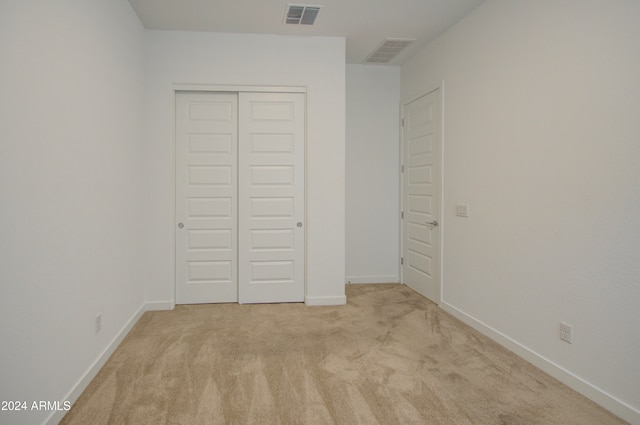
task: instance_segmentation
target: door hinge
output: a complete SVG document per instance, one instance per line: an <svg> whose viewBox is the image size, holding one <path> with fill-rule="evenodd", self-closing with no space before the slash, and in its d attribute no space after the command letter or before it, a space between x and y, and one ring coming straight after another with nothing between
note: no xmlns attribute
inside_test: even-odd
<svg viewBox="0 0 640 425"><path fill-rule="evenodd" d="M405 258L401 257L400 262L401 266L402 265L404 264L404 259Z"/></svg>
<svg viewBox="0 0 640 425"><path fill-rule="evenodd" d="M401 120L401 126L404 127L405 125L405 120L403 117Z"/></svg>
<svg viewBox="0 0 640 425"><path fill-rule="evenodd" d="M401 219L404 219L404 211L401 211Z"/></svg>
<svg viewBox="0 0 640 425"><path fill-rule="evenodd" d="M405 167L403 163L401 166L401 173L404 173Z"/></svg>

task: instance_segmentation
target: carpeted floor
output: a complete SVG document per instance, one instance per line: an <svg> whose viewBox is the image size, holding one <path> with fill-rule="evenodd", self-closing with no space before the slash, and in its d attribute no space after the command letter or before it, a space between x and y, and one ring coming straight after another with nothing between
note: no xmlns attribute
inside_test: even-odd
<svg viewBox="0 0 640 425"><path fill-rule="evenodd" d="M442 311L434 304L402 285L348 285L348 305L336 307L307 307L301 304L256 305L206 305L178 306L174 311L145 313L125 340L61 422L65 424L154 424L312 424L441 424L550 425L625 424L621 420Z"/></svg>

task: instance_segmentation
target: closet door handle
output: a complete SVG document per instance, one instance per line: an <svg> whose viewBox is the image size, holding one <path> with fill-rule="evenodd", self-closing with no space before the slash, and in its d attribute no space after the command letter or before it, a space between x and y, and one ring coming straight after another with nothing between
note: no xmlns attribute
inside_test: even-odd
<svg viewBox="0 0 640 425"><path fill-rule="evenodd" d="M302 222L298 222L297 225L298 228L301 228L303 226Z"/></svg>

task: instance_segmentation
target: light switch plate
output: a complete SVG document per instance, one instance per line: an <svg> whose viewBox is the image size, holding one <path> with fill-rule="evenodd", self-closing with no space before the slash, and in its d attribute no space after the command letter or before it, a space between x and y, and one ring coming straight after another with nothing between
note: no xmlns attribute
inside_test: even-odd
<svg viewBox="0 0 640 425"><path fill-rule="evenodd" d="M457 204L456 207L456 216L461 217L468 217L468 205L462 204Z"/></svg>

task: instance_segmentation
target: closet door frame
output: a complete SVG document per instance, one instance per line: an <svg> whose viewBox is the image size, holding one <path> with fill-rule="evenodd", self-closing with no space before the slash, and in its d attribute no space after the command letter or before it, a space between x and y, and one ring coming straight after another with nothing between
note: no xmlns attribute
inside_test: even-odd
<svg viewBox="0 0 640 425"><path fill-rule="evenodd" d="M297 93L304 94L306 99L307 87L303 86L265 86L243 85L228 85L176 83L172 85L172 126L171 130L172 134L171 138L172 142L171 157L172 176L171 183L171 208L170 206L172 228L171 265L171 273L173 277L172 292L173 299L169 303L172 309L176 304L176 289L177 285L176 264L176 251L177 247L176 234L177 219L176 208L176 114L175 106L176 104L176 96L178 92L206 92L226 94L239 94L243 92L266 93ZM304 237L304 292L306 296L307 269L306 244L307 238L306 225L303 227ZM306 223L307 195L306 178L305 176L304 189L304 212L305 217L304 222ZM306 123L305 125L304 150L305 151L304 164L306 170L306 154L307 150L306 141ZM305 123L306 121L306 100L305 101Z"/></svg>

